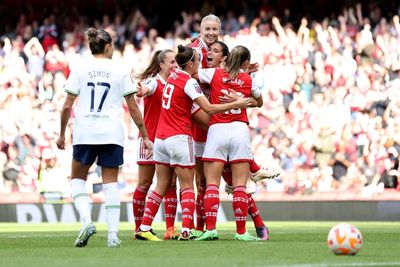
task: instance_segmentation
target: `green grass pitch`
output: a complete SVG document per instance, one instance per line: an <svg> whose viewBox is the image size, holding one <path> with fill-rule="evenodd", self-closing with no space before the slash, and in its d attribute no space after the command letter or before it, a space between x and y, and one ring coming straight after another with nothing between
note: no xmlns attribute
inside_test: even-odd
<svg viewBox="0 0 400 267"><path fill-rule="evenodd" d="M241 242L233 240L235 223L218 224L218 229L221 240L204 242L186 241L177 241L153 242L133 240L132 224L126 223L120 223L120 237L123 243L120 249L110 249L106 247L106 224L96 223L98 233L91 238L87 247L83 248L76 248L72 246L80 228L80 224L16 224L6 223L0 224L0 267L13 266L46 267L69 266L108 266L112 267L133 266L158 266L162 267L175 266L217 267L222 266L232 267L289 266L313 267L336 266L400 266L400 222L351 222L359 228L363 235L364 242L361 250L356 256L337 256L330 252L326 243L327 232L337 222L269 222L270 234L270 240L265 242ZM155 225L155 229L159 236L163 236L163 224ZM249 222L247 230L254 232L253 227Z"/></svg>

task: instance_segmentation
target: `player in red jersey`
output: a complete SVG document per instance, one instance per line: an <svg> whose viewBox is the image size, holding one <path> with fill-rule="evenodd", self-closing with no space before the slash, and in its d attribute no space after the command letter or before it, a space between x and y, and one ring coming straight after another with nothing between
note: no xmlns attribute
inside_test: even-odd
<svg viewBox="0 0 400 267"><path fill-rule="evenodd" d="M197 193L196 200L196 216L197 218L196 227L191 230L191 237L194 238L198 237L203 234L205 218L205 213L203 203L204 199L205 185L206 183L204 173L204 165L201 159L203 154L207 136L207 130L194 123L192 128L193 134L193 138L195 145L196 169L196 174L195 172ZM210 46L217 41L220 33L221 25L220 19L216 16L212 14L209 14L202 19L200 27L200 36L193 41L189 46L193 48L199 53L201 62L200 68L207 68L207 54L210 50ZM252 179L255 181L268 178L273 178L279 175L279 171L275 169L268 169L260 168L253 160L250 164L250 170L252 174ZM193 115L193 120L205 120L207 115L198 108ZM204 94L209 98L209 84L200 84Z"/></svg>
<svg viewBox="0 0 400 267"><path fill-rule="evenodd" d="M250 138L247 125L248 121L247 114L245 109L233 109L224 113L212 115L210 118L207 142L202 160L205 161L204 168L207 184L204 200L204 206L206 213L206 220L207 230L197 240L213 240L218 239L216 227L216 222L219 205L219 186L222 173L225 164L230 162L232 170L232 182L234 187L233 198L233 208L237 227L235 238L237 240L246 241L259 240L259 238L253 237L247 232L245 227L248 208L248 196L246 193L246 184L250 170L250 164L253 160L250 143ZM261 92L253 82L250 76L246 71L250 65L250 52L245 46L238 46L233 48L231 53L227 60L225 69L215 68L199 70L199 78L200 82L209 83L211 88L210 102L214 104L222 102L219 100L231 89L245 97L253 96L256 100L258 107L261 107L263 103ZM224 135L218 134L222 132L226 133Z"/></svg>
<svg viewBox="0 0 400 267"><path fill-rule="evenodd" d="M139 90L136 96L144 97L144 121L150 140L154 142L159 117L161 110L161 101L163 89L166 84L166 81L172 69L178 67L175 58L175 52L171 50L157 50L154 54L148 66L145 71L136 77L144 82L139 83ZM138 183L133 195L133 212L135 223L135 231L137 231L142 221L144 211L146 196L152 183L155 172L155 163L152 156L150 159L145 157L143 141L139 134L137 149L137 163L139 167L138 178ZM164 234L164 239L173 239L178 238L179 234L174 226L177 204L176 184L174 181L164 197L164 206L166 222L166 230Z"/></svg>
<svg viewBox="0 0 400 267"><path fill-rule="evenodd" d="M192 225L191 236L193 238L199 237L204 232L205 213L203 203L206 181L204 174L204 166L201 160L207 137L207 129L202 129L198 124L193 124L192 129L195 148L196 167L195 174L197 194L196 195L196 229ZM209 51L209 47L217 40L220 33L221 25L220 19L216 16L212 14L209 14L202 19L200 26L200 36L193 41L189 46L195 49L200 54L200 68L207 68L207 52ZM199 84L204 94L209 98L209 84ZM207 116L205 113L200 111L195 113L194 117Z"/></svg>
<svg viewBox="0 0 400 267"><path fill-rule="evenodd" d="M138 232L134 235L139 240L161 241L153 232L151 225L158 210L163 197L170 186L175 172L179 180L181 192L180 202L182 210L182 224L181 233L178 240L188 240L190 228L193 222L193 217L195 197L193 188L194 166L194 148L191 129L192 123L190 118L193 102L195 102L205 111L210 115L230 110L233 108L246 108L249 104L249 98L238 99L234 102L221 104L216 104L212 105L202 93L196 80L190 77L198 71L199 63L199 55L192 48L179 45L176 60L180 68L172 71L164 88L161 104L162 107L154 145L154 160L156 164L157 182L155 190L149 195L146 202L144 216Z"/></svg>
<svg viewBox="0 0 400 267"><path fill-rule="evenodd" d="M269 240L269 232L268 228L264 223L262 219L258 208L253 198L252 199L252 194L255 192L253 187L248 186L250 182L255 183L249 180L246 186L246 192L248 196L248 207L249 205L248 213L252 219L255 227L257 236L262 240ZM229 49L226 44L220 41L216 41L215 43L210 46L210 50L207 55L207 68L213 68L217 67L224 68L226 60L229 54ZM228 164L224 166L224 167L222 176L226 183L225 191L229 194L233 193L232 179L232 175L231 166Z"/></svg>

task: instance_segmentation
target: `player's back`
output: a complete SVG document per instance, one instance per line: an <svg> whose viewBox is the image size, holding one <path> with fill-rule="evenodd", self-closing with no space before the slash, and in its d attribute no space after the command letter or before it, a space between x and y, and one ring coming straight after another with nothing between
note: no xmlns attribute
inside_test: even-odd
<svg viewBox="0 0 400 267"><path fill-rule="evenodd" d="M232 78L229 75L225 70L217 68L212 79L210 84L211 90L210 103L215 104L220 103L219 97L223 96L222 90L226 90L228 93L230 88L238 93L240 93L243 97L247 97L251 96L252 81L251 77L247 73L243 72L238 73L236 77ZM242 109L238 108L222 113L212 115L210 119L210 125L214 123L225 123L235 121L240 121L248 123L248 119L246 109Z"/></svg>
<svg viewBox="0 0 400 267"><path fill-rule="evenodd" d="M189 80L193 80L189 74L180 70L174 70L167 79L167 84L164 88L161 104L162 107L157 130L156 137L162 139L179 134L191 135L191 129L192 123L190 118L191 114L191 108L193 104L193 100L185 93L185 87Z"/></svg>
<svg viewBox="0 0 400 267"><path fill-rule="evenodd" d="M66 91L79 96L77 107L74 131L74 144L118 144L123 145L123 133L122 116L123 112L122 107L123 96L134 92L135 88L128 72L112 60L103 58L93 58L82 64L77 69L73 69L68 80Z"/></svg>

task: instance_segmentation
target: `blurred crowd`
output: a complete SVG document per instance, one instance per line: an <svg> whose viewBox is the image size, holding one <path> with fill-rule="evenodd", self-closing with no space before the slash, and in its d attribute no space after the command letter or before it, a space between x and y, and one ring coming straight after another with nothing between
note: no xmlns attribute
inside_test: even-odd
<svg viewBox="0 0 400 267"><path fill-rule="evenodd" d="M316 192L349 193L362 196L371 196L384 193L386 188L399 188L400 116L400 29L399 16L384 17L378 4L366 7L356 4L329 18L319 21L309 17L294 22L288 9L278 16L271 10L259 8L253 17L228 10L221 14L222 32L220 39L231 48L239 44L247 46L252 54L251 61L259 63L260 67L254 78L262 91L265 105L261 108L249 110L253 152L258 163L263 166L279 164L284 171L280 178L257 184L257 194L280 192L291 194L312 194ZM175 49L178 44L187 44L198 34L201 18L212 10L205 8L198 12L182 12L170 30L161 36L139 9L135 8L128 15L118 11L114 16L106 15L90 24L85 17L74 12L64 17L61 31L59 18L54 15L36 19L22 13L15 28L1 36L0 50L0 193L57 193L66 198L70 196L69 174L72 151L70 139L66 151L57 150L55 142L59 128L59 112L65 96L63 88L71 68L90 55L85 43L84 30L89 26L103 28L112 33L115 43L114 59L130 67L133 74L143 71L155 49ZM125 164L121 169L120 184L123 193L129 196L133 191L138 177L135 155L136 128L127 114ZM89 178L90 192L97 193L101 174L94 166Z"/></svg>

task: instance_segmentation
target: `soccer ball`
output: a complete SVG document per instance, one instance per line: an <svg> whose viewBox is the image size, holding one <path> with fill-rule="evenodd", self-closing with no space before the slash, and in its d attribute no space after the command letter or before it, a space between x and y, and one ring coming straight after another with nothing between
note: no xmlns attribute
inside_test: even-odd
<svg viewBox="0 0 400 267"><path fill-rule="evenodd" d="M331 228L328 235L327 239L327 243L329 248L334 254L339 255L354 255L361 249L363 240L362 239L362 235L360 231L354 226L350 224L346 223L340 223Z"/></svg>

